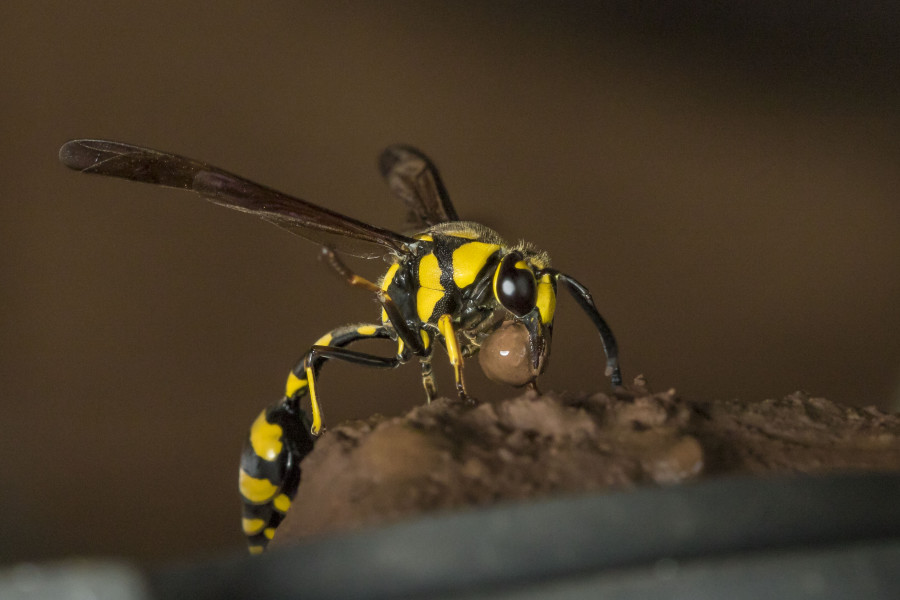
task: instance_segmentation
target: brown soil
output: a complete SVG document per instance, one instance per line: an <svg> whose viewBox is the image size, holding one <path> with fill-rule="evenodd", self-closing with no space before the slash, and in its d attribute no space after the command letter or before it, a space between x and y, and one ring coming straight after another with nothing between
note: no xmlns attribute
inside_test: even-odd
<svg viewBox="0 0 900 600"><path fill-rule="evenodd" d="M780 400L695 402L678 397L674 390L652 394L641 377L633 385L612 395L524 394L513 399L471 406L445 398L416 408L398 419L375 416L367 420L346 423L329 430L303 464L303 480L294 503L272 544L281 545L302 537L397 520L424 512L581 491L625 489L640 485L665 485L729 474L806 473L857 470L900 470L900 415L889 415L875 408L852 408L797 392Z"/></svg>

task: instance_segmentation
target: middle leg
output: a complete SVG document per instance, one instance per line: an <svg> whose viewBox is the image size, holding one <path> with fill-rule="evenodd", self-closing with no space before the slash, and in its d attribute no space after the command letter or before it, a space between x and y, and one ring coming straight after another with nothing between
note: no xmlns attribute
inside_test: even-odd
<svg viewBox="0 0 900 600"><path fill-rule="evenodd" d="M469 403L475 402L467 393L463 377L463 357L452 321L452 317L448 314L443 314L438 321L438 328L443 338L448 354L451 365L453 366L457 390L460 399Z"/></svg>

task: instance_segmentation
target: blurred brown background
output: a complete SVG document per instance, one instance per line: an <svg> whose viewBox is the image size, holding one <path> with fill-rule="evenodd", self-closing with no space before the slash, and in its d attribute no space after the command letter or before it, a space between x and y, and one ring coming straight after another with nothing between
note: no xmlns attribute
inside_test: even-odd
<svg viewBox="0 0 900 600"><path fill-rule="evenodd" d="M588 285L619 339L626 380L642 372L656 388L674 387L693 398L773 398L801 389L847 403L897 407L900 379L900 88L897 14L878 5L846 11L843 3L735 3L713 10L692 2L579 4L439 2L278 3L34 2L15 0L0 6L0 197L2 348L2 433L0 437L0 561L98 553L155 560L239 549L236 464L245 429L263 406L278 398L288 369L312 341L336 324L375 319L379 311L364 293L349 289L315 260L315 247L272 226L179 192L72 173L57 163L57 147L72 137L106 137L194 156L380 226L400 228L404 212L377 175L374 158L387 143L416 144L436 159L460 214L548 249L557 265ZM406 410L423 399L416 366L385 373L332 363L320 383L328 422ZM547 389L604 390L601 344L569 297L561 300ZM478 380L475 394L486 399L511 392ZM355 262L359 271L376 278L382 264ZM453 390L448 369L438 371L445 393Z"/></svg>

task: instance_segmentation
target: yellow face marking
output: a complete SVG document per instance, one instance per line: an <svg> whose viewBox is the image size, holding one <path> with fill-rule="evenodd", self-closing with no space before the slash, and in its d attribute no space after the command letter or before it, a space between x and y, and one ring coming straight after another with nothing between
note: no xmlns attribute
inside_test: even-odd
<svg viewBox="0 0 900 600"><path fill-rule="evenodd" d="M273 503L274 508L278 511L282 513L286 513L290 508L291 502L290 498L285 494L280 494L274 498Z"/></svg>
<svg viewBox="0 0 900 600"><path fill-rule="evenodd" d="M453 253L452 260L454 281L458 287L463 288L473 283L489 257L499 250L501 246L479 242L470 242L459 247Z"/></svg>
<svg viewBox="0 0 900 600"><path fill-rule="evenodd" d="M274 485L266 479L258 479L253 477L242 470L239 473L239 489L242 496L251 503L260 504L269 500L279 491L278 486Z"/></svg>
<svg viewBox="0 0 900 600"><path fill-rule="evenodd" d="M441 270L436 256L432 252L422 257L419 263L419 279L420 287L435 290L443 291L443 287L440 282Z"/></svg>
<svg viewBox="0 0 900 600"><path fill-rule="evenodd" d="M556 297L549 274L544 274L538 282L536 304L540 314L542 323L546 324L552 321L554 316L556 301Z"/></svg>
<svg viewBox="0 0 900 600"><path fill-rule="evenodd" d="M377 330L376 327L369 325L364 325L366 326L361 326L357 328L357 332L361 335L365 335L367 336L375 334Z"/></svg>
<svg viewBox="0 0 900 600"><path fill-rule="evenodd" d="M265 521L263 519L257 518L250 519L246 518L242 518L242 529L245 535L253 535L257 533L262 530L265 525Z"/></svg>
<svg viewBox="0 0 900 600"><path fill-rule="evenodd" d="M330 333L327 333L318 339L314 344L315 345L324 346L329 346L334 336Z"/></svg>
<svg viewBox="0 0 900 600"><path fill-rule="evenodd" d="M258 555L263 553L264 551L264 547L262 546L257 545L253 545L248 547L249 553L252 555Z"/></svg>
<svg viewBox="0 0 900 600"><path fill-rule="evenodd" d="M296 393L300 390L306 387L308 383L306 379L301 379L292 372L290 372L288 378L286 385L285 393L288 398L292 397Z"/></svg>
<svg viewBox="0 0 900 600"><path fill-rule="evenodd" d="M388 270L383 278L381 287L383 291L387 291L387 290L399 268L399 264L393 264Z"/></svg>
<svg viewBox="0 0 900 600"><path fill-rule="evenodd" d="M309 390L312 416L313 420L311 428L311 434L318 436L321 430L322 422L321 413L316 394L313 371L311 367L306 368L307 379L309 383Z"/></svg>
<svg viewBox="0 0 900 600"><path fill-rule="evenodd" d="M437 303L444 297L445 293L443 290L437 290L421 287L417 290L416 306L418 315L421 321L426 322L431 316Z"/></svg>
<svg viewBox="0 0 900 600"><path fill-rule="evenodd" d="M275 532L275 528L266 528L263 532L266 538L270 540L274 537Z"/></svg>
<svg viewBox="0 0 900 600"><path fill-rule="evenodd" d="M250 431L250 443L255 453L260 457L268 461L274 461L282 451L282 444L281 440L283 433L282 427L276 424L272 424L267 421L265 417L266 410L263 410L258 416L252 425Z"/></svg>

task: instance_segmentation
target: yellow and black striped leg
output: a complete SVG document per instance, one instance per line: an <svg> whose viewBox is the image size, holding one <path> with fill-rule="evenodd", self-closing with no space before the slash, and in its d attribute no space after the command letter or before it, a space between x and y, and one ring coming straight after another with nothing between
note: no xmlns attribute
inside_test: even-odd
<svg viewBox="0 0 900 600"><path fill-rule="evenodd" d="M463 377L463 358L459 346L455 330L452 323L452 317L448 314L443 314L438 321L438 328L443 337L450 361L454 369L456 385L460 400L468 402L475 402L467 393Z"/></svg>
<svg viewBox="0 0 900 600"><path fill-rule="evenodd" d="M382 325L360 324L339 327L319 338L296 365L289 375L286 391L288 397L295 396L302 397L305 393L309 392L312 417L312 435L319 435L322 427L322 416L315 385L322 363L331 356L323 356L323 349L339 349L354 342L367 339L390 339L390 332ZM400 353L395 357L387 359L367 354L349 352L384 361L391 361L391 365L379 363L371 366L394 367L406 360L406 353ZM352 361L364 364L371 364L362 360Z"/></svg>
<svg viewBox="0 0 900 600"><path fill-rule="evenodd" d="M294 497L300 480L300 462L313 449L314 439L310 432L311 424L307 415L299 407L297 397L286 398L262 411L252 425L242 454L239 475L239 488L243 503L242 528L248 539L250 553L256 554L263 551L289 508Z"/></svg>
<svg viewBox="0 0 900 600"><path fill-rule="evenodd" d="M313 422L311 432L317 436L321 429L321 421L318 398L315 387L315 380L322 363L329 359L338 359L357 364L379 368L394 368L405 362L405 357L399 354L391 357L385 357L351 350L339 347L315 345L311 348L306 359L306 372L309 383L310 399L313 409Z"/></svg>

